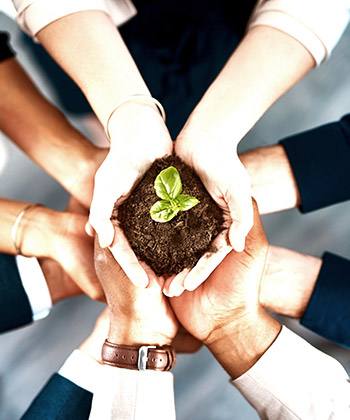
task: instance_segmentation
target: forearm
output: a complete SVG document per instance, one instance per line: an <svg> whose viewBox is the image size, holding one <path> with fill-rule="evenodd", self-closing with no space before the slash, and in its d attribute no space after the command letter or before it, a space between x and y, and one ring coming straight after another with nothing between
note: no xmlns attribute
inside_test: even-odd
<svg viewBox="0 0 350 420"><path fill-rule="evenodd" d="M209 88L191 115L183 131L194 130L216 139L226 139L237 144L271 105L305 75L315 64L309 52L297 41L288 35L273 28L259 26L250 30L216 79Z"/></svg>
<svg viewBox="0 0 350 420"><path fill-rule="evenodd" d="M306 310L319 275L322 264L322 259L312 256L299 253L295 251L280 247L270 246L264 274L262 278L260 292L260 302L263 306L276 313L295 318L301 318Z"/></svg>
<svg viewBox="0 0 350 420"><path fill-rule="evenodd" d="M273 343L255 364L244 374L232 382L249 402L257 411L260 418L275 420L283 418L287 420L304 419L343 419L348 418L350 413L349 400L349 378L344 368L334 359L316 349L284 326L280 333Z"/></svg>
<svg viewBox="0 0 350 420"><path fill-rule="evenodd" d="M84 185L85 191L92 190L93 175L98 149L86 140L66 119L63 114L42 96L33 83L15 59L4 61L0 66L0 128L11 139L34 161L61 184L64 188L88 206L91 197L87 197L80 187L82 179L89 181L91 185Z"/></svg>
<svg viewBox="0 0 350 420"><path fill-rule="evenodd" d="M51 257L50 248L50 240L49 236L54 232L59 222L59 213L44 207L34 207L27 210L22 218L17 230L16 241L17 246L21 249L23 255L39 257ZM19 214L29 203L11 200L0 199L1 228L0 233L0 252L11 254L16 253L12 236L12 229Z"/></svg>
<svg viewBox="0 0 350 420"><path fill-rule="evenodd" d="M102 124L105 125L110 114L122 99L133 94L149 94L148 89L118 31L108 15L100 11L85 11L66 16L48 25L37 34L38 39L50 54L82 90Z"/></svg>
<svg viewBox="0 0 350 420"><path fill-rule="evenodd" d="M300 194L294 176L284 149L281 145L275 145L254 149L240 155L240 159L248 171L252 185L252 195L258 204L260 214L266 214L294 208L300 206Z"/></svg>

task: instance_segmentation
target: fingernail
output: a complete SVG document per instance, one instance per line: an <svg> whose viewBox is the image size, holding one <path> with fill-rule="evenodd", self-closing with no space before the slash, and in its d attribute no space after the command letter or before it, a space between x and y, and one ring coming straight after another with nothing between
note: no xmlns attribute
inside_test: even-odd
<svg viewBox="0 0 350 420"><path fill-rule="evenodd" d="M174 284L176 285L170 286L172 296L175 297L180 296L183 292L185 290L183 286L178 284Z"/></svg>
<svg viewBox="0 0 350 420"><path fill-rule="evenodd" d="M173 297L171 293L170 294L169 290L163 289L163 294L168 297Z"/></svg>
<svg viewBox="0 0 350 420"><path fill-rule="evenodd" d="M186 281L185 279L184 288L184 289L188 291L192 291L196 289L196 286L193 281Z"/></svg>
<svg viewBox="0 0 350 420"><path fill-rule="evenodd" d="M88 236L94 236L94 231L92 227L88 221L85 226L85 231Z"/></svg>
<svg viewBox="0 0 350 420"><path fill-rule="evenodd" d="M236 252L240 252L244 251L245 245L245 237L243 236L235 235L234 240L232 246Z"/></svg>
<svg viewBox="0 0 350 420"><path fill-rule="evenodd" d="M145 288L149 285L150 281L147 275L143 276L140 276L136 282L137 286L141 288Z"/></svg>

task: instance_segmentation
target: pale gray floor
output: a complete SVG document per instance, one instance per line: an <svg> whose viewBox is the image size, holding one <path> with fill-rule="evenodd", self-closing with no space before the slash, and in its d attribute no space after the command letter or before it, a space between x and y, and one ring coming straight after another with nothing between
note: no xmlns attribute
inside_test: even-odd
<svg viewBox="0 0 350 420"><path fill-rule="evenodd" d="M0 336L0 420L17 420L51 374L56 371L66 357L89 332L100 306L82 297L57 305L47 319L30 327ZM287 135L338 118L343 114L350 111L350 31L348 30L330 61L314 72L273 107L248 136L243 148L270 144ZM176 383L177 415L179 420L249 420L258 418L253 410L228 382L225 374L206 351L202 350L198 355L180 357L175 373ZM293 211L265 217L264 222L271 242L320 256L327 249L350 258L349 221L350 202L305 216ZM0 196L25 199L42 202L56 208L63 208L66 196L60 187L31 163L28 159L4 138L0 136L0 169L4 165L0 187ZM48 83L31 62L18 37L18 32L14 24L0 15L0 27L10 30L21 61L32 74L46 94L52 97ZM309 341L340 360L350 371L350 353L304 330L295 323L288 322L290 326L306 337ZM74 120L77 125L81 126L80 121ZM8 158L4 163L4 152ZM40 350L45 347L45 353Z"/></svg>

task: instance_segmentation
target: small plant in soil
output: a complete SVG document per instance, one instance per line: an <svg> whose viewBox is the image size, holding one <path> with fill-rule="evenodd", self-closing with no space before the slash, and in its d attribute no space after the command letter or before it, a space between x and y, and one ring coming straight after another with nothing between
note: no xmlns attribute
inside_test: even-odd
<svg viewBox="0 0 350 420"><path fill-rule="evenodd" d="M199 203L199 199L186 194L182 194L182 183L180 175L176 167L170 166L159 173L154 182L154 188L156 195L162 200L160 200L153 204L150 210L150 214L152 219L157 222L168 222L174 218L180 211L188 211Z"/></svg>
<svg viewBox="0 0 350 420"><path fill-rule="evenodd" d="M119 223L136 255L140 260L146 262L154 271L158 275L169 275L178 273L187 268L193 268L201 256L206 252L215 252L212 242L223 229L224 219L222 210L209 195L201 181L194 171L176 156L170 156L163 159L156 160L126 200L113 212L112 221Z"/></svg>

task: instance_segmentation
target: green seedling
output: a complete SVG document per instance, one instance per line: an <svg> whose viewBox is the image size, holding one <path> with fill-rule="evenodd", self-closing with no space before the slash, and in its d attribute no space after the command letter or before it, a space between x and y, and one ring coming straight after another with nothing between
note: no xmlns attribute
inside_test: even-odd
<svg viewBox="0 0 350 420"><path fill-rule="evenodd" d="M180 211L188 211L199 203L198 199L189 195L182 194L182 183L180 175L176 167L170 166L159 173L154 182L154 188L157 196L161 199L151 206L150 213L152 219L157 222L164 223L172 220Z"/></svg>

